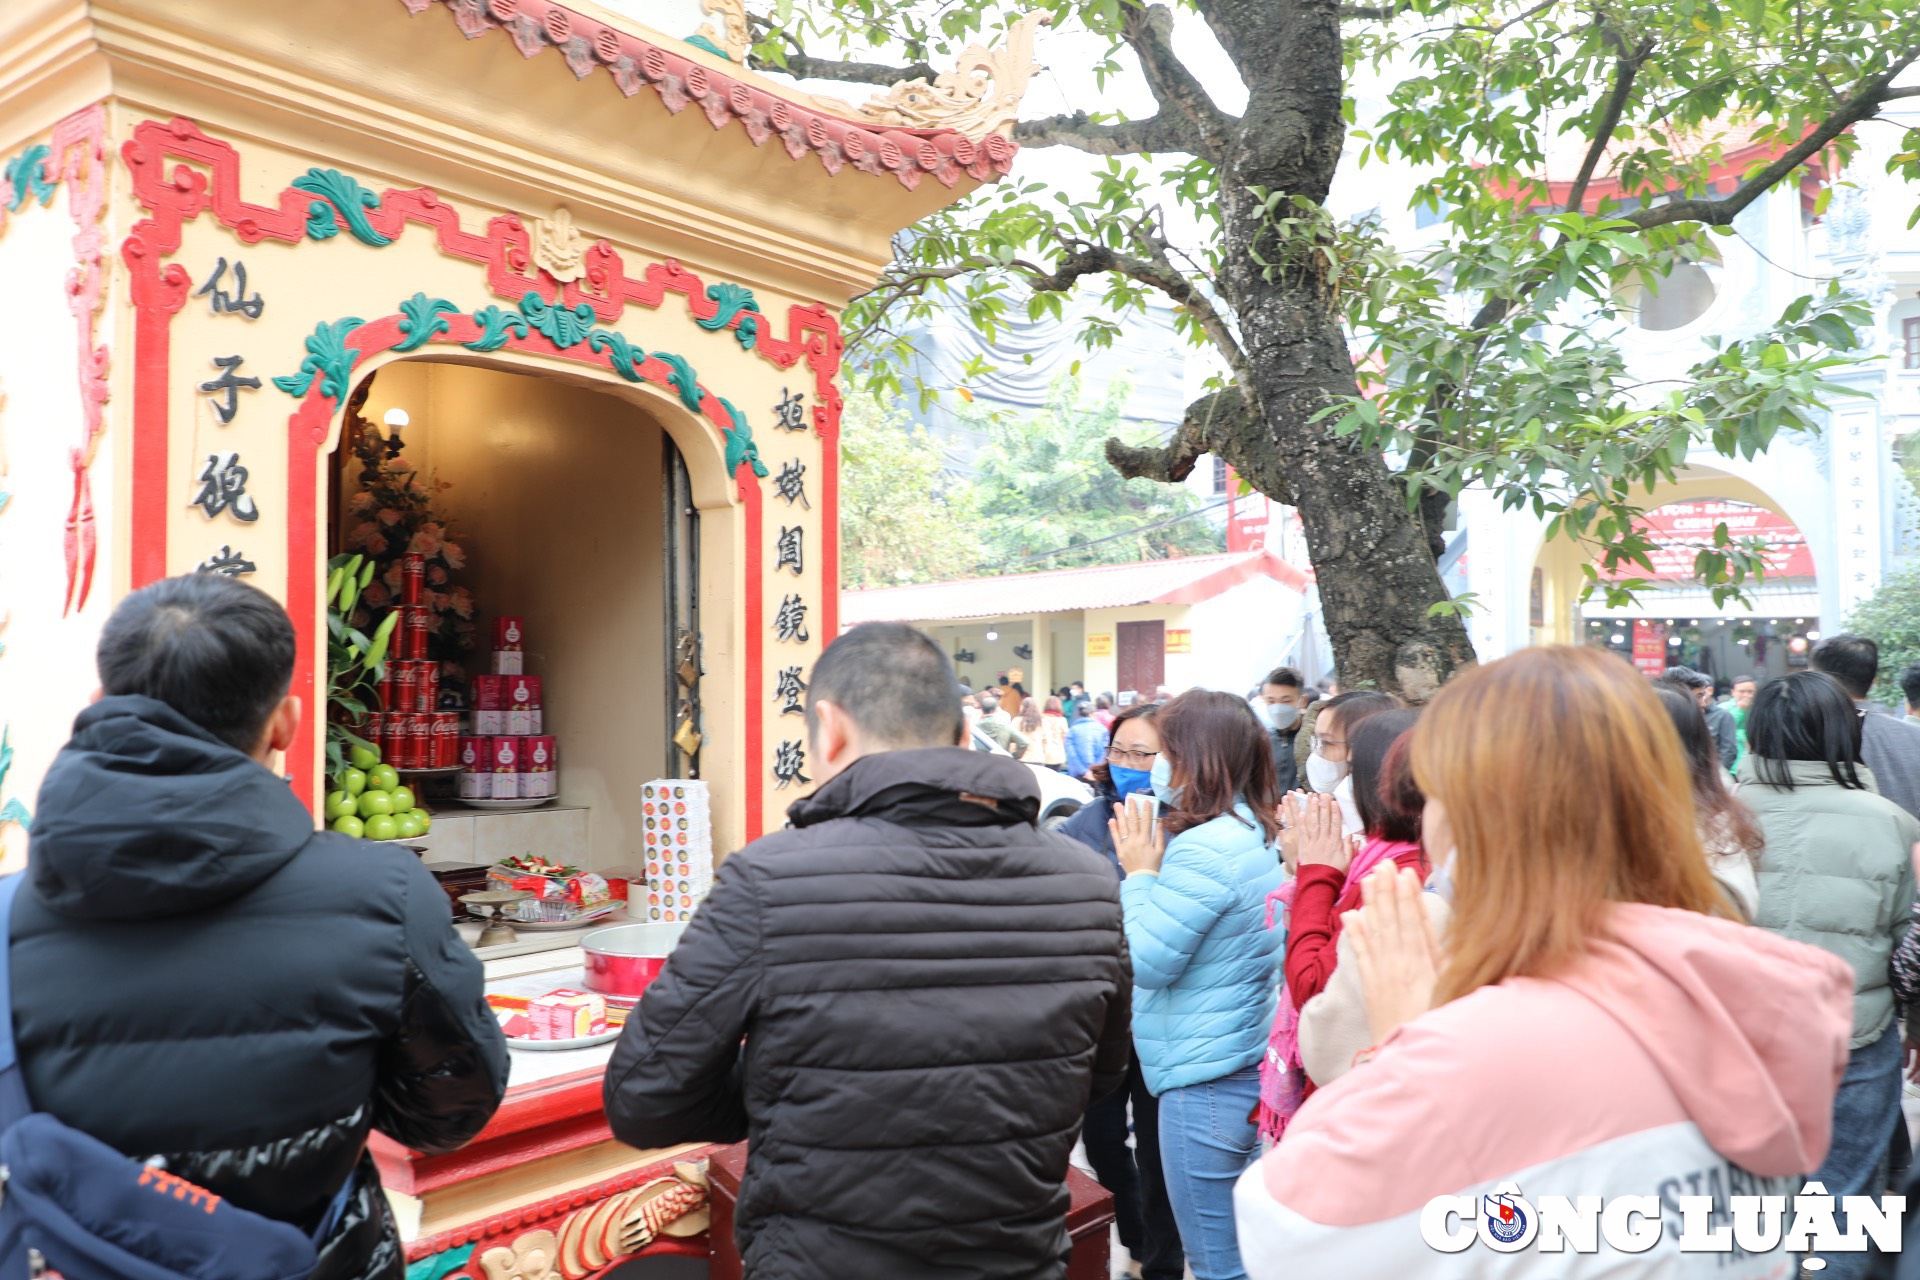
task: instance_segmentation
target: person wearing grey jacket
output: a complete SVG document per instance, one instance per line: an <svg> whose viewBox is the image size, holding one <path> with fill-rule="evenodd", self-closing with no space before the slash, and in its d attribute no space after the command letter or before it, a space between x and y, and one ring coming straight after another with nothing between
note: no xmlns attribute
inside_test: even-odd
<svg viewBox="0 0 1920 1280"><path fill-rule="evenodd" d="M1877 1196L1886 1189L1888 1148L1901 1117L1901 1040L1889 974L1889 959L1912 927L1915 883L1911 851L1920 840L1920 820L1877 793L1875 773L1861 764L1863 716L1840 681L1818 671L1802 671L1769 681L1760 688L1746 722L1750 753L1740 768L1740 795L1759 822L1765 841L1758 868L1759 904L1754 924L1784 937L1823 948L1849 964L1855 972L1854 1025L1848 1064L1835 1102L1832 1142L1825 1160L1813 1177L1833 1196ZM1865 1274L1867 1254L1837 1253L1827 1257L1829 1276L1856 1277Z"/></svg>
<svg viewBox="0 0 1920 1280"><path fill-rule="evenodd" d="M1889 714L1884 708L1867 700L1880 668L1877 642L1862 636L1836 635L1819 642L1811 652L1812 669L1828 674L1841 684L1865 717L1862 727L1862 761L1873 773L1879 793L1920 819L1920 726Z"/></svg>

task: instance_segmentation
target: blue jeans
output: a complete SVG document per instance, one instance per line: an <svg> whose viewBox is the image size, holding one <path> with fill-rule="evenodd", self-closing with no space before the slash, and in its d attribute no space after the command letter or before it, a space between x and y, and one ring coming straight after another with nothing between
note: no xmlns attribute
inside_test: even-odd
<svg viewBox="0 0 1920 1280"><path fill-rule="evenodd" d="M1259 1155L1257 1130L1252 1115L1260 1094L1257 1064L1214 1081L1168 1090L1160 1096L1161 1159L1169 1198L1194 1280L1247 1280L1238 1246L1233 1201L1234 1183Z"/></svg>
<svg viewBox="0 0 1920 1280"><path fill-rule="evenodd" d="M1834 1103L1832 1143L1825 1160L1809 1180L1822 1182L1829 1196L1879 1196L1887 1192L1888 1158L1895 1127L1904 1123L1901 1108L1901 1069L1903 1056L1899 1028L1896 1022L1877 1040L1852 1052ZM1845 1252L1822 1255L1827 1265L1820 1275L1827 1280L1856 1280L1866 1274L1874 1256L1872 1252ZM1846 1230L1847 1216L1836 1203L1836 1220L1842 1232Z"/></svg>

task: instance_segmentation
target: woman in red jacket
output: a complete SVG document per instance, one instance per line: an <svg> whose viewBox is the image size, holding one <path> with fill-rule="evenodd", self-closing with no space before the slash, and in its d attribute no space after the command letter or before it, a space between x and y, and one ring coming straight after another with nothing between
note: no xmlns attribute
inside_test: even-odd
<svg viewBox="0 0 1920 1280"><path fill-rule="evenodd" d="M1410 732L1418 717L1412 710L1380 712L1356 725L1350 739L1355 800L1365 830L1358 850L1349 842L1310 825L1303 841L1290 911L1284 971L1287 991L1296 1012L1324 989L1334 967L1340 916L1361 904L1360 882L1376 865L1389 860L1426 878L1427 862L1419 840L1424 799L1413 779L1410 762Z"/></svg>
<svg viewBox="0 0 1920 1280"><path fill-rule="evenodd" d="M1335 968L1341 916L1362 904L1360 882L1376 866L1390 861L1425 878L1429 866L1419 840L1424 799L1412 776L1410 757L1411 730L1419 717L1409 709L1379 711L1354 724L1347 734L1355 800L1364 834L1351 840L1343 833L1339 808L1327 797L1315 796L1305 804L1291 806L1287 821L1299 824L1297 877L1275 893L1288 906L1283 991L1262 1073L1261 1128L1263 1135L1277 1142L1295 1108L1315 1091L1299 1060L1297 1038L1298 1016L1309 1000L1324 990Z"/></svg>

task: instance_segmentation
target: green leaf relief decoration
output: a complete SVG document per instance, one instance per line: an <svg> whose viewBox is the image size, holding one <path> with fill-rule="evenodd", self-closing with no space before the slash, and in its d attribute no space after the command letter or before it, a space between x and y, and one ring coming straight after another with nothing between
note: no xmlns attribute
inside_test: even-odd
<svg viewBox="0 0 1920 1280"><path fill-rule="evenodd" d="M9 212L17 212L31 195L43 206L51 203L57 183L48 173L46 161L51 157L51 147L45 144L37 144L27 148L4 166L4 177L11 186L11 198L7 205Z"/></svg>
<svg viewBox="0 0 1920 1280"><path fill-rule="evenodd" d="M757 316L749 314L742 316L735 330L735 337L743 349L752 350L757 342L760 321Z"/></svg>
<svg viewBox="0 0 1920 1280"><path fill-rule="evenodd" d="M338 222L333 206L325 201L317 200L310 205L306 230L310 238L316 240L325 240L337 236L339 229Z"/></svg>
<svg viewBox="0 0 1920 1280"><path fill-rule="evenodd" d="M405 1274L405 1280L442 1280L468 1263L477 1245L469 1243L447 1251L422 1258L408 1265Z"/></svg>
<svg viewBox="0 0 1920 1280"><path fill-rule="evenodd" d="M392 239L374 230L367 216L367 210L377 210L382 206L379 196L356 180L336 170L315 168L290 183L291 187L322 197L310 206L307 233L313 239L326 239L336 235L341 224L356 238L373 247L385 247Z"/></svg>
<svg viewBox="0 0 1920 1280"><path fill-rule="evenodd" d="M418 292L399 305L403 316L399 327L404 339L392 349L401 352L409 352L417 349L433 337L448 331L451 327L443 315L460 313L460 308L453 303L444 299L427 297L423 292Z"/></svg>
<svg viewBox="0 0 1920 1280"><path fill-rule="evenodd" d="M612 366L622 377L631 382L639 382L643 380L638 366L647 359L647 353L632 345L622 334L607 330L595 330L588 339L589 347L597 353L609 352Z"/></svg>
<svg viewBox="0 0 1920 1280"><path fill-rule="evenodd" d="M695 35L686 38L685 43L689 44L714 54L731 62L733 60L727 53L705 37L700 35Z"/></svg>
<svg viewBox="0 0 1920 1280"><path fill-rule="evenodd" d="M482 352L492 352L504 346L510 336L525 338L530 331L527 321L515 312L506 311L497 306L490 305L472 314L472 319L481 327L482 333L476 338L461 345L469 349Z"/></svg>
<svg viewBox="0 0 1920 1280"><path fill-rule="evenodd" d="M275 386L295 398L305 396L318 377L323 395L339 400L347 394L351 370L360 353L358 349L345 347L346 336L363 323L359 317L347 317L331 323L321 322L305 342L307 354L298 373L273 378Z"/></svg>
<svg viewBox="0 0 1920 1280"><path fill-rule="evenodd" d="M755 477L764 478L769 474L768 469L760 460L750 427L741 411L722 396L720 401L734 423L733 427L723 432L726 445L725 466L728 475L734 475L743 462L748 463Z"/></svg>
<svg viewBox="0 0 1920 1280"><path fill-rule="evenodd" d="M596 318L591 305L583 303L571 308L551 305L537 293L529 292L521 298L520 309L530 325L543 334L559 348L568 349L582 342L592 329Z"/></svg>
<svg viewBox="0 0 1920 1280"><path fill-rule="evenodd" d="M760 310L750 288L731 282L723 282L706 288L704 296L717 304L718 309L711 319L696 319L697 326L710 331L717 331L726 327L736 316L744 312L757 314Z"/></svg>
<svg viewBox="0 0 1920 1280"><path fill-rule="evenodd" d="M690 411L699 412L706 392L698 386L697 377L688 361L681 356L654 351L653 357L669 367L670 380L678 392L683 403Z"/></svg>

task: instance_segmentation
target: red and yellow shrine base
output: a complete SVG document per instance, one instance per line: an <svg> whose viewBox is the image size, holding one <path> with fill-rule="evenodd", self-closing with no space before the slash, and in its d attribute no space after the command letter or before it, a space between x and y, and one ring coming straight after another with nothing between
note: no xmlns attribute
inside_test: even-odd
<svg viewBox="0 0 1920 1280"><path fill-rule="evenodd" d="M408 1150L376 1133L371 1146L384 1183L411 1238L406 1248L410 1280L586 1280L640 1253L709 1257L705 1159L714 1148L698 1145L639 1151L614 1140L601 1106L602 1071L596 1068L515 1088L477 1140L457 1152L435 1157Z"/></svg>

